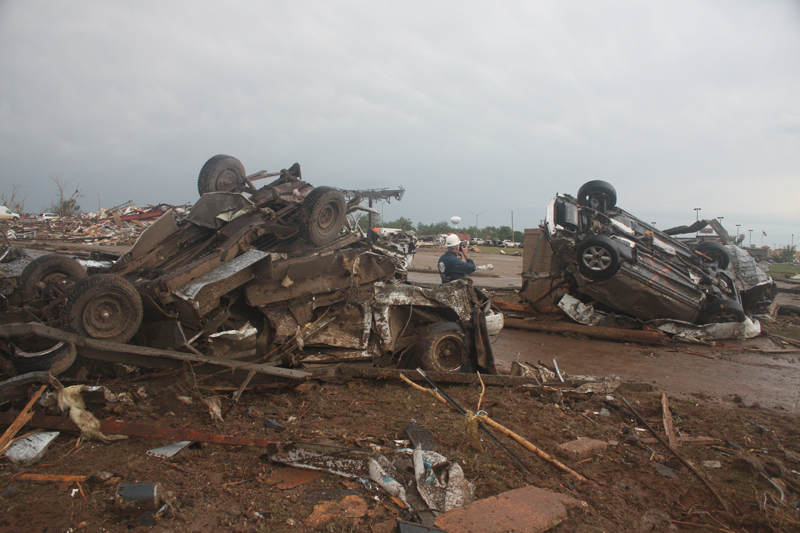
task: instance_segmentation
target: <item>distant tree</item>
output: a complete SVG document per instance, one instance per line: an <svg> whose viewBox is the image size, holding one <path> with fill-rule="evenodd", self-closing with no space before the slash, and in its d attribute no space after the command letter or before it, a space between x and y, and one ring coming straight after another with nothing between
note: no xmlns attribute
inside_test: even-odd
<svg viewBox="0 0 800 533"><path fill-rule="evenodd" d="M416 227L416 231L418 235L436 235L448 233L452 233L452 226L446 221L442 221L434 224L428 224L418 223Z"/></svg>
<svg viewBox="0 0 800 533"><path fill-rule="evenodd" d="M522 243L524 238L524 233L519 231L514 231L513 241L518 243Z"/></svg>
<svg viewBox="0 0 800 533"><path fill-rule="evenodd" d="M12 184L10 195L8 196L4 193L0 193L0 204L7 207L13 212L20 214L22 214L24 210L24 203L27 197L22 197L20 193L21 191L21 184Z"/></svg>
<svg viewBox="0 0 800 533"><path fill-rule="evenodd" d="M780 251L779 255L781 262L791 262L795 259L796 251L796 246L788 246Z"/></svg>
<svg viewBox="0 0 800 533"><path fill-rule="evenodd" d="M394 221L390 222L386 222L382 227L392 228L396 228L405 231L414 230L413 222L409 218L401 217Z"/></svg>
<svg viewBox="0 0 800 533"><path fill-rule="evenodd" d="M502 240L510 240L511 238L511 230L510 226L500 226L498 229L498 234L496 238Z"/></svg>
<svg viewBox="0 0 800 533"><path fill-rule="evenodd" d="M56 177L50 176L58 190L58 194L51 205L47 209L57 214L61 217L80 213L81 209L77 202L77 199L83 197L79 183L76 187L75 192L69 195L65 192L69 186L69 182Z"/></svg>
<svg viewBox="0 0 800 533"><path fill-rule="evenodd" d="M493 226L488 226L482 229L480 235L479 233L480 238L484 238L499 239L499 231L497 227Z"/></svg>

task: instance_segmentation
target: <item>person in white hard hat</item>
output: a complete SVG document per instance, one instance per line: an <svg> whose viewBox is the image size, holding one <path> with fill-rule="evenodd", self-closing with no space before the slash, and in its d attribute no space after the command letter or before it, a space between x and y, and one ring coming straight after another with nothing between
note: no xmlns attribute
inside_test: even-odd
<svg viewBox="0 0 800 533"><path fill-rule="evenodd" d="M476 266L473 260L468 257L468 246L462 244L460 238L454 234L450 234L446 237L445 244L448 250L439 258L438 267L443 284L451 281L461 279L465 277L476 270ZM456 254L460 252L463 256L463 260Z"/></svg>

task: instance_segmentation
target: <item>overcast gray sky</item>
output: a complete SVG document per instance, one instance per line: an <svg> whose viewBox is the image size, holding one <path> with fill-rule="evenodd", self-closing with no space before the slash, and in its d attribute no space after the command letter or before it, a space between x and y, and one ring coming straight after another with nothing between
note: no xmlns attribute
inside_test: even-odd
<svg viewBox="0 0 800 533"><path fill-rule="evenodd" d="M208 157L222 152L240 158L248 173L301 164L304 178L313 184L351 188L406 187L405 199L384 206L384 218L430 223L460 216L471 225L480 211L480 225L510 225L512 210L515 229L538 226L548 200L558 192L575 193L586 180L604 179L616 186L620 206L662 228L693 221L698 206L703 217L723 217L726 228L753 231L753 244L788 245L795 230L800 237L800 1L577 2L365 1L221 2L0 0L0 191L8 192L12 183L22 183L28 211L41 211L55 195L51 175L81 186L83 210L107 207L132 199L136 204L195 202L197 173Z"/></svg>

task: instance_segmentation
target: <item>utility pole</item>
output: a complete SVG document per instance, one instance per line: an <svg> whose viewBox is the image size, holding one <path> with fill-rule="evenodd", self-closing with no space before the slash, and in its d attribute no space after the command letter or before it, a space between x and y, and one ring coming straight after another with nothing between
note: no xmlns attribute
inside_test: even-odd
<svg viewBox="0 0 800 533"><path fill-rule="evenodd" d="M511 242L513 243L515 242L514 237L514 226L513 213L513 209L511 212Z"/></svg>
<svg viewBox="0 0 800 533"><path fill-rule="evenodd" d="M739 236L739 226L740 228L741 224L736 224L736 238L735 242L738 242ZM737 245L738 247L738 244Z"/></svg>
<svg viewBox="0 0 800 533"><path fill-rule="evenodd" d="M747 231L749 231L749 242L748 247L752 247L752 229L751 229Z"/></svg>

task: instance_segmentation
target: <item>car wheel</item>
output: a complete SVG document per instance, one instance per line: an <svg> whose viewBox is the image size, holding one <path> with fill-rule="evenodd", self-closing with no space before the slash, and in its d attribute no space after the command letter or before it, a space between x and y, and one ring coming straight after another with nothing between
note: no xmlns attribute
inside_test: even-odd
<svg viewBox="0 0 800 533"><path fill-rule="evenodd" d="M24 352L17 349L10 361L16 371L21 374L30 372L41 371L49 371L52 375L56 376L69 369L76 359L76 349L74 345L69 343L59 342L52 347L38 352Z"/></svg>
<svg viewBox="0 0 800 533"><path fill-rule="evenodd" d="M12 217L12 222L17 222L19 219L19 217Z"/></svg>
<svg viewBox="0 0 800 533"><path fill-rule="evenodd" d="M579 190L577 199L581 205L587 206L600 211L605 211L615 207L617 199L615 188L607 182L600 180L594 180L584 184Z"/></svg>
<svg viewBox="0 0 800 533"><path fill-rule="evenodd" d="M65 297L61 313L62 325L68 330L89 338L126 344L138 330L143 318L143 305L140 295L130 283L121 277L111 274L96 274L74 284Z"/></svg>
<svg viewBox="0 0 800 533"><path fill-rule="evenodd" d="M609 278L615 274L619 269L620 263L619 251L616 245L610 238L603 236L592 236L579 245L576 249L577 260L580 272L589 279L594 280L604 280Z"/></svg>
<svg viewBox="0 0 800 533"><path fill-rule="evenodd" d="M453 322L444 322L435 326L424 336L420 345L420 364L424 370L448 372L460 371L463 359L465 334L460 325Z"/></svg>
<svg viewBox="0 0 800 533"><path fill-rule="evenodd" d="M704 323L708 324L719 323L739 323L745 320L745 314L741 305L737 301L726 299L718 299L708 304L705 314Z"/></svg>
<svg viewBox="0 0 800 533"><path fill-rule="evenodd" d="M30 302L36 300L49 299L64 292L75 282L86 277L86 273L83 267L76 261L68 257L56 254L48 254L37 258L30 262L21 273L18 284L24 302Z"/></svg>
<svg viewBox="0 0 800 533"><path fill-rule="evenodd" d="M714 262L716 262L718 268L724 270L730 265L730 256L724 246L719 243L711 241L706 241L698 244L695 249L696 251L701 253L709 258ZM704 261L708 262L707 258L700 256Z"/></svg>
<svg viewBox="0 0 800 533"><path fill-rule="evenodd" d="M325 186L316 188L309 193L300 208L300 216L301 236L308 243L317 246L322 246L332 241L340 234L346 218L346 202L343 194L334 188Z"/></svg>
<svg viewBox="0 0 800 533"><path fill-rule="evenodd" d="M198 191L201 196L208 192L213 192L230 190L236 186L244 183L244 179L246 175L243 165L237 158L230 156L221 154L212 157L203 165L198 178Z"/></svg>

